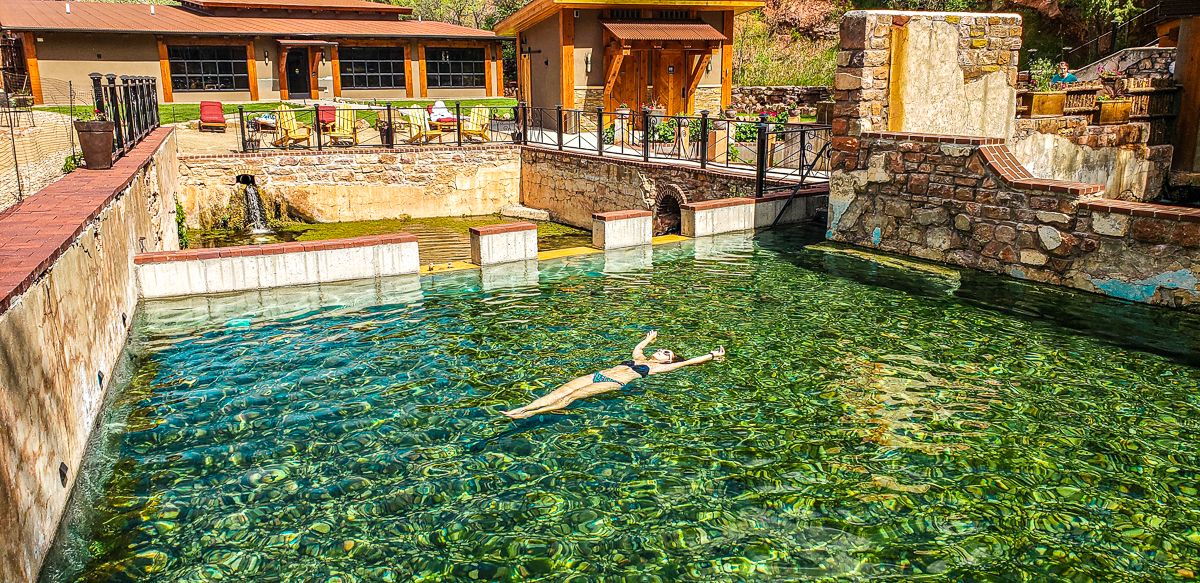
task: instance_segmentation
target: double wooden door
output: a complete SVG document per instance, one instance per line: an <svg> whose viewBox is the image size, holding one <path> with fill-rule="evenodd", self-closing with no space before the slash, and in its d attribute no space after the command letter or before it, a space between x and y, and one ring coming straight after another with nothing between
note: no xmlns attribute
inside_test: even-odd
<svg viewBox="0 0 1200 583"><path fill-rule="evenodd" d="M605 110L613 111L623 103L633 110L638 111L644 106L660 105L665 107L667 115L686 114L688 100L685 93L687 89L687 67L689 59L681 52L634 50L621 60L617 78L610 93L606 97Z"/></svg>

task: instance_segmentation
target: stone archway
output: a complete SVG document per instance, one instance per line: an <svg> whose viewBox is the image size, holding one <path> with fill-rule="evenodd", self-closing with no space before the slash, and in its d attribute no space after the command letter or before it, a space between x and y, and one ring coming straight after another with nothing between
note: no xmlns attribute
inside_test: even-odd
<svg viewBox="0 0 1200 583"><path fill-rule="evenodd" d="M686 191L680 186L676 184L669 184L662 188L657 189L653 209L654 214L653 227L654 236L681 233L681 205L690 201Z"/></svg>

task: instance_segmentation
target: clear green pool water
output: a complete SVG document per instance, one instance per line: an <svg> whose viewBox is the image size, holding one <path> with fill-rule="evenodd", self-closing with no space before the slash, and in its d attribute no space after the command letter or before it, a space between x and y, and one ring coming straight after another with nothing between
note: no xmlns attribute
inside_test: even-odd
<svg viewBox="0 0 1200 583"><path fill-rule="evenodd" d="M42 581L229 581L278 582L463 581L1185 581L1200 570L1200 374L1193 366L1197 318L1008 280L935 269L915 272L808 247L803 230L656 247L652 269L635 256L588 256L543 262L538 285L493 288L475 271L413 281L393 280L144 305L125 367L126 386L111 397ZM650 378L556 414L511 423L496 412L528 401L564 381L620 361L650 327L660 330L659 345L692 355L724 343L728 360Z"/></svg>

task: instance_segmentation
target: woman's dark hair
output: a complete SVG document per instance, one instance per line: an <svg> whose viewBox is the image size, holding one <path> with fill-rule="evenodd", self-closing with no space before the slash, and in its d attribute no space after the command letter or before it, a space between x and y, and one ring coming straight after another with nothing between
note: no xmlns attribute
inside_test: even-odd
<svg viewBox="0 0 1200 583"><path fill-rule="evenodd" d="M687 360L687 358L672 351L670 351L672 355L672 359L669 361L672 363L682 362Z"/></svg>

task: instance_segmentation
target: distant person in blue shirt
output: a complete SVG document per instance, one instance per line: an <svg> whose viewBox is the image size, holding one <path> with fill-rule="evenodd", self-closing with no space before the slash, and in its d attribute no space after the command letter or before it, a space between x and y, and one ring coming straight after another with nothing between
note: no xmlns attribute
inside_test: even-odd
<svg viewBox="0 0 1200 583"><path fill-rule="evenodd" d="M1077 77L1070 72L1067 62L1060 62L1058 66L1058 73L1051 79L1051 83L1074 83L1078 81Z"/></svg>

